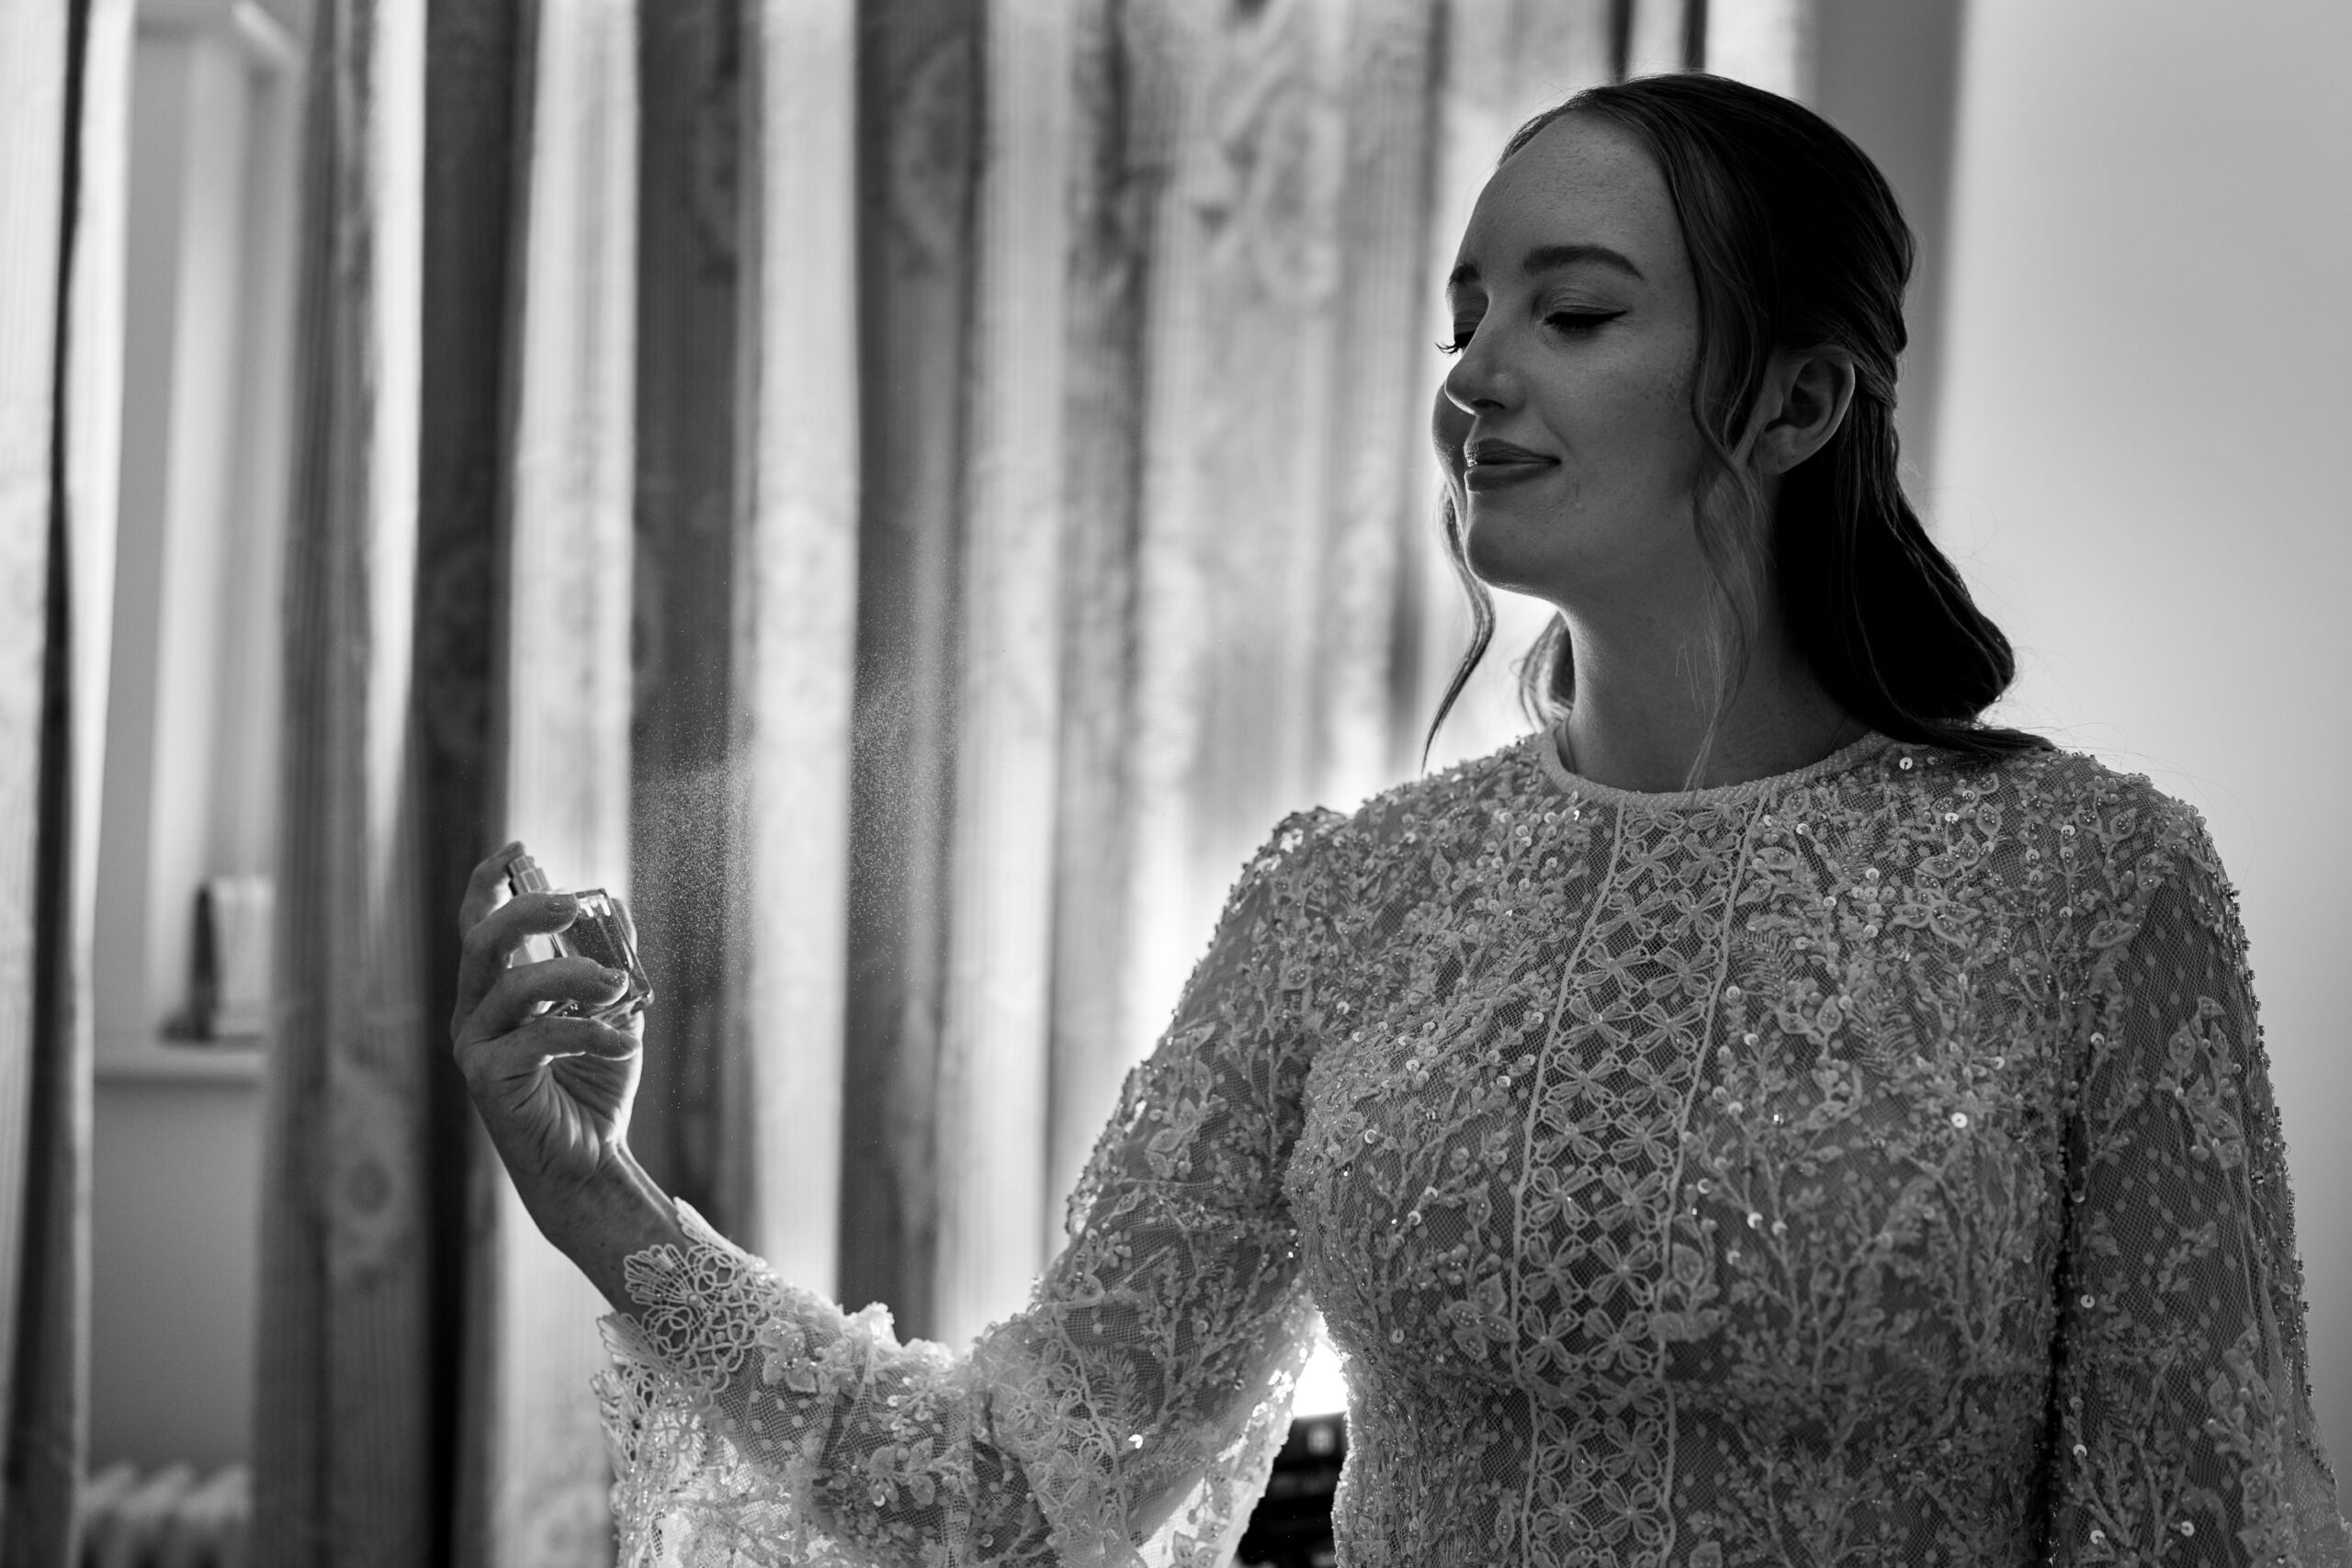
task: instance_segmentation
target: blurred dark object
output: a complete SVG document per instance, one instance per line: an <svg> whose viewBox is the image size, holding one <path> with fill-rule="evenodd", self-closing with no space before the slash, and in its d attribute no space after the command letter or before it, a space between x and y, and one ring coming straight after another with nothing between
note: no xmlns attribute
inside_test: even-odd
<svg viewBox="0 0 2352 1568"><path fill-rule="evenodd" d="M1345 1416L1337 1414L1295 1419L1287 1438L1275 1459L1267 1487L1237 1549L1237 1562L1244 1568L1332 1568L1336 1559L1332 1525L1333 1500L1346 1452Z"/></svg>
<svg viewBox="0 0 2352 1568"><path fill-rule="evenodd" d="M274 886L267 874L252 874L209 877L198 889L193 944L189 997L186 1009L166 1022L164 1037L176 1041L254 1041L266 1030L271 1002L270 967L274 903Z"/></svg>

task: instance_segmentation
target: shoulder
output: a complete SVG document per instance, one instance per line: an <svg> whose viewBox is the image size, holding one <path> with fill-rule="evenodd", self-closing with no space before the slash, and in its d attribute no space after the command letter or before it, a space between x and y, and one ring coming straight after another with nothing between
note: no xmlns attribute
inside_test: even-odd
<svg viewBox="0 0 2352 1568"><path fill-rule="evenodd" d="M1393 897L1435 857L1467 856L1510 814L1541 800L1546 786L1525 738L1487 754L1383 789L1345 811L1320 805L1283 817L1245 866L1236 894L1256 892L1275 903L1311 908L1341 923Z"/></svg>
<svg viewBox="0 0 2352 1568"><path fill-rule="evenodd" d="M1344 811L1320 806L1283 818L1251 863L1251 869L1286 867L1361 868L1410 842L1422 843L1452 834L1483 834L1501 813L1532 799L1541 783L1540 770L1532 759L1528 737L1479 757L1461 761L1443 770L1392 784Z"/></svg>
<svg viewBox="0 0 2352 1568"><path fill-rule="evenodd" d="M1236 897L1278 895L1285 889L1295 890L1329 872L1335 843L1347 824L1345 816L1326 807L1317 806L1292 812L1279 820L1242 869L1234 892Z"/></svg>
<svg viewBox="0 0 2352 1568"><path fill-rule="evenodd" d="M2145 774L2122 772L2082 752L2053 751L2038 782L2038 793L2051 807L2061 837L2089 837L2084 852L2133 884L2158 882L2194 870L2219 876L2219 861L2205 818L2196 807L2162 790Z"/></svg>
<svg viewBox="0 0 2352 1568"><path fill-rule="evenodd" d="M1345 817L1340 837L1366 855L1393 854L1408 847L1483 836L1515 811L1544 799L1551 792L1534 751L1537 736L1521 737L1485 754L1393 785L1371 796Z"/></svg>
<svg viewBox="0 0 2352 1568"><path fill-rule="evenodd" d="M2211 858L2211 843L2203 817L2195 807L2159 789L2147 775L2119 770L2086 753L2054 748L1975 766L1956 762L1950 753L1938 753L1949 781L1943 792L1961 794L1999 811L2007 834L2032 848L2081 862L2077 871L2098 867L2123 874L2168 871L2186 860Z"/></svg>
<svg viewBox="0 0 2352 1568"><path fill-rule="evenodd" d="M2194 805L2163 791L2147 775L2120 770L2086 753L2055 749L2012 758L1973 772L1977 801L2002 808L2004 829L2025 863L2027 883L2039 883L2058 898L2094 960L2127 946L2143 927L2158 897L2185 898L2211 934L2242 951L2243 934L2231 886L2203 815ZM1954 779L1970 778L1972 769L1953 768Z"/></svg>

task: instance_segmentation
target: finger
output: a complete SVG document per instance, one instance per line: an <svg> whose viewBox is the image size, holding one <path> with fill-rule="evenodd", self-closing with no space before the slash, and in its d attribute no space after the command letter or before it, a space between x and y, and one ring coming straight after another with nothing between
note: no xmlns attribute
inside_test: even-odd
<svg viewBox="0 0 2352 1568"><path fill-rule="evenodd" d="M528 1077L551 1061L560 1058L586 1056L616 1061L628 1059L640 1048L638 1042L627 1033L586 1018L542 1018L502 1036L477 1042L460 1055L459 1066L470 1084L492 1083Z"/></svg>
<svg viewBox="0 0 2352 1568"><path fill-rule="evenodd" d="M508 967L514 953L531 937L560 931L571 924L578 913L577 899L568 893L537 893L515 896L489 912L467 931L463 939L452 1027L457 1030Z"/></svg>
<svg viewBox="0 0 2352 1568"><path fill-rule="evenodd" d="M630 1003L626 994L610 1006L585 1011L581 1015L624 1032L641 1043L644 1037L644 1012Z"/></svg>
<svg viewBox="0 0 2352 1568"><path fill-rule="evenodd" d="M617 1060L627 1058L639 1049L639 1042L627 1032L588 1018L537 1019L523 1032L538 1037L546 1056L584 1055Z"/></svg>
<svg viewBox="0 0 2352 1568"><path fill-rule="evenodd" d="M514 840L478 863L472 872L459 909L459 930L461 934L509 898L508 873L514 860L524 852L522 841Z"/></svg>
<svg viewBox="0 0 2352 1568"><path fill-rule="evenodd" d="M534 1020L540 1004L571 1000L593 1007L615 1001L627 987L627 976L583 957L568 956L503 969L475 1008L461 1018L456 1031L459 1043L494 1038L513 1032Z"/></svg>

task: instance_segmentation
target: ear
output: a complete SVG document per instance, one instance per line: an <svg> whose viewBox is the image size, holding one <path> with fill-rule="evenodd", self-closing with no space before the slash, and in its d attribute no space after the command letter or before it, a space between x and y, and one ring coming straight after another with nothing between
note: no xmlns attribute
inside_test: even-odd
<svg viewBox="0 0 2352 1568"><path fill-rule="evenodd" d="M1783 475L1818 452L1838 433L1849 411L1856 384L1851 357L1837 349L1820 349L1804 353L1784 350L1775 355L1767 373L1755 412L1753 453L1760 472L1768 476Z"/></svg>

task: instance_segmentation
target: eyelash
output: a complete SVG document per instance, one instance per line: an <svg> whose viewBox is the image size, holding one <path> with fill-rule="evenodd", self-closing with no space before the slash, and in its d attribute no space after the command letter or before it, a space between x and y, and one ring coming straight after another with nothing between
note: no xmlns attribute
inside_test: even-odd
<svg viewBox="0 0 2352 1568"><path fill-rule="evenodd" d="M1561 330L1571 332L1585 332L1593 330L1603 323L1616 319L1623 311L1613 312L1554 312L1543 318L1546 324L1560 322L1572 323ZM1468 344L1471 335L1465 334L1450 343L1440 342L1434 345L1442 355L1459 355Z"/></svg>

